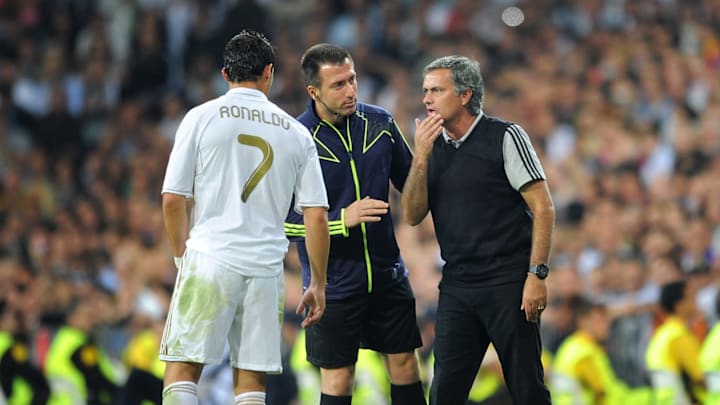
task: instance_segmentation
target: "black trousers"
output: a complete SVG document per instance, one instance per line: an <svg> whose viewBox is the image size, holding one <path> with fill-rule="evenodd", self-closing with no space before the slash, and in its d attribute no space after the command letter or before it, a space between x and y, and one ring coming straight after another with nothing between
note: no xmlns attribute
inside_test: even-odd
<svg viewBox="0 0 720 405"><path fill-rule="evenodd" d="M430 394L430 405L462 405L466 403L472 384L488 346L492 342L499 356L507 387L515 405L537 405L550 404L550 395L544 383L543 368L541 362L541 344L538 324L527 321L524 312L520 310L524 281L501 285L482 287L460 287L441 284L436 319L435 356L434 374Z"/></svg>

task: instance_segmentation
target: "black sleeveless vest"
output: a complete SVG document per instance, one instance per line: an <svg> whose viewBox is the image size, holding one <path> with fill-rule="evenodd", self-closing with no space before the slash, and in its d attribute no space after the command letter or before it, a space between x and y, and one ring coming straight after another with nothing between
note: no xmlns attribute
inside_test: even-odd
<svg viewBox="0 0 720 405"><path fill-rule="evenodd" d="M502 284L525 279L529 264L532 228L532 216L520 193L511 186L504 171L503 142L506 129L511 123L484 115L468 137L458 149L447 143L442 136L436 140L429 163L428 182L428 198L436 233L441 249L441 254L446 263L443 269L443 283L465 285L469 283L487 285Z"/></svg>

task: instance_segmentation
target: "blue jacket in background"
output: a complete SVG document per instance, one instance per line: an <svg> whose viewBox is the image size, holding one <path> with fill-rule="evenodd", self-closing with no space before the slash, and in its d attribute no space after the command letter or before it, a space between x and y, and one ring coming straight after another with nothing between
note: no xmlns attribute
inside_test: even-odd
<svg viewBox="0 0 720 405"><path fill-rule="evenodd" d="M328 266L328 283L325 298L332 300L370 292L401 281L407 277L407 271L401 258L395 237L391 213L386 214L380 222L361 224L348 230L343 223L344 209L354 201L367 197L388 201L390 182L401 192L407 177L412 159L412 151L389 111L376 106L358 103L356 112L347 119L344 126L338 127L327 121L321 120L315 113L313 101L309 100L306 111L297 118L309 129L315 140L328 194L331 242ZM290 209L285 228L289 238L298 243L297 247L302 267L304 288L308 286L310 279L310 269L304 241L305 230L302 216Z"/></svg>

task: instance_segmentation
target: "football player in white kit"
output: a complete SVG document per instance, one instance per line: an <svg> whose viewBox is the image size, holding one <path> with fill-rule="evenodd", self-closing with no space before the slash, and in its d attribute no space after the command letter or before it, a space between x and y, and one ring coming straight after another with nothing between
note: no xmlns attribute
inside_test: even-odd
<svg viewBox="0 0 720 405"><path fill-rule="evenodd" d="M244 30L225 45L222 75L230 87L227 93L190 110L180 124L169 160L162 190L164 222L175 257L178 274L160 348L160 359L167 362L164 379L163 404L197 404L197 384L204 364L215 364L221 362L225 341L230 347L236 404L265 404L265 373L281 373L281 324L284 304L283 261L288 245L284 230L284 220L294 194L294 209L303 213L307 234L307 250L312 262L312 283L303 296L297 311L307 313L301 325L306 327L318 321L325 308L326 271L329 245L326 192L315 146L308 129L266 98L273 81L274 49L264 35ZM191 216L186 215L190 198L193 202Z"/></svg>

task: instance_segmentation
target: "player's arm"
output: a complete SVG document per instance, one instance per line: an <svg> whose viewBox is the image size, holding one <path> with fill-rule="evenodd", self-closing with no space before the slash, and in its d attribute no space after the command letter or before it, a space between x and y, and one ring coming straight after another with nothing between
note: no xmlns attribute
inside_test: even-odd
<svg viewBox="0 0 720 405"><path fill-rule="evenodd" d="M296 181L294 209L297 213L302 213L305 231L305 246L309 260L311 275L310 283L303 295L296 311L299 315L306 311L305 319L301 322L303 327L307 327L317 322L321 318L325 308L325 290L327 282L327 266L329 253L330 239L328 227L328 207L327 194L316 148L308 131L305 141L305 160L299 176Z"/></svg>
<svg viewBox="0 0 720 405"><path fill-rule="evenodd" d="M185 250L185 243L188 237L189 218L187 212L187 200L185 196L167 192L162 194L162 206L164 223L167 235L170 242L173 254L177 258L182 257Z"/></svg>
<svg viewBox="0 0 720 405"><path fill-rule="evenodd" d="M306 229L305 244L309 260L311 275L310 283L303 296L297 310L298 315L306 311L306 316L302 323L302 327L307 327L319 321L325 310L325 291L327 283L327 266L329 253L330 239L328 230L327 209L323 207L305 207L303 211L304 224Z"/></svg>
<svg viewBox="0 0 720 405"><path fill-rule="evenodd" d="M196 141L198 131L197 127L201 125L199 118L199 110L196 108L187 113L181 122L176 133L175 140L168 162L162 188L162 206L164 223L175 261L175 265L179 268L182 260L189 231L189 201L191 201L194 184L196 161L198 155Z"/></svg>
<svg viewBox="0 0 720 405"><path fill-rule="evenodd" d="M323 207L308 207L303 210L304 223L306 227L306 247L308 254L311 270L311 284L323 287L326 285L327 277L327 266L329 251L330 240L328 230L327 209Z"/></svg>
<svg viewBox="0 0 720 405"><path fill-rule="evenodd" d="M403 211L403 217L405 221L411 225L417 225L423 220L429 211L428 190L428 165L434 142L440 134L443 121L439 114L432 114L421 121L418 119L415 120L416 129L415 136L415 152L407 179L403 187L401 203Z"/></svg>

